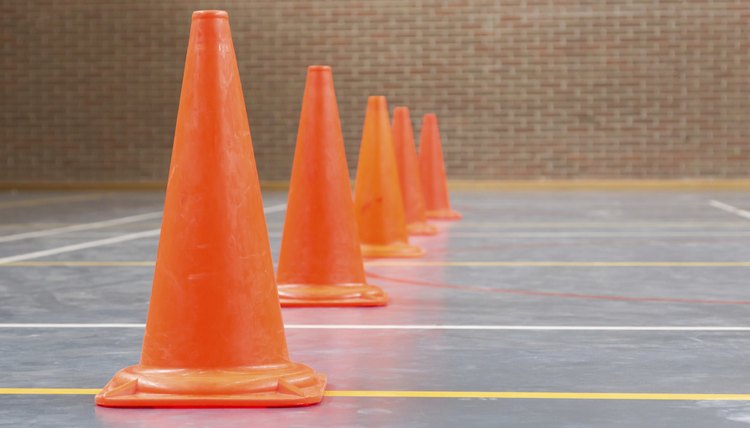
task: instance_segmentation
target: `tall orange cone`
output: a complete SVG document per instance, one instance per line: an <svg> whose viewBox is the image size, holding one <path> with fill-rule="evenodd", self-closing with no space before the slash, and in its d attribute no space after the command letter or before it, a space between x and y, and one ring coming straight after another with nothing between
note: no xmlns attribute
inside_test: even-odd
<svg viewBox="0 0 750 428"><path fill-rule="evenodd" d="M419 163L426 208L426 215L428 219L455 220L462 218L461 214L451 209L450 205L445 168L436 114L429 113L423 116L419 153Z"/></svg>
<svg viewBox="0 0 750 428"><path fill-rule="evenodd" d="M424 255L424 250L416 246L409 245L404 211L386 101L384 96L369 96L362 138L355 187L355 208L364 257L418 257Z"/></svg>
<svg viewBox="0 0 750 428"><path fill-rule="evenodd" d="M380 288L366 283L342 134L331 68L327 66L310 66L308 72L300 119L278 267L279 292L282 306L381 306L387 303L388 297Z"/></svg>
<svg viewBox="0 0 750 428"><path fill-rule="evenodd" d="M98 405L113 407L255 407L308 405L321 402L326 380L307 366L290 361L285 338L250 134L227 15L224 11L200 11L193 14L155 271L140 364L120 370L95 398Z"/></svg>
<svg viewBox="0 0 750 428"><path fill-rule="evenodd" d="M419 168L413 134L413 130L408 107L395 107L392 130L400 183L407 224L407 230L410 235L435 235L438 231L436 227L426 222L424 198L422 192Z"/></svg>

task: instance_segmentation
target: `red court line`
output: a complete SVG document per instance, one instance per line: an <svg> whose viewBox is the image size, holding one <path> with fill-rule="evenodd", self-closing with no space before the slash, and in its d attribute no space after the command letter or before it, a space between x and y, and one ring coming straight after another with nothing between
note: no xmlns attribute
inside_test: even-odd
<svg viewBox="0 0 750 428"><path fill-rule="evenodd" d="M470 246L444 247L431 247L424 245L423 246L428 252L429 256L434 257L448 254L467 253L471 253L481 251L492 251L497 254L502 254L504 251L509 253L520 248L526 249L531 248L569 247L576 246L595 245L599 243L591 241L581 241L575 242L553 243L546 242L536 243L527 243L509 242L502 244L493 244Z"/></svg>
<svg viewBox="0 0 750 428"><path fill-rule="evenodd" d="M386 280L392 282L453 289L464 291L489 292L494 293L549 297L573 299L605 300L618 301L645 302L700 304L733 305L750 305L750 300L722 300L655 297L633 296L603 295L576 293L567 293L529 290L511 289L498 289L494 288L452 284L391 277L382 275L367 271L366 275L376 279Z"/></svg>
<svg viewBox="0 0 750 428"><path fill-rule="evenodd" d="M508 253L518 249L562 247L568 247L594 245L600 245L602 240L609 239L614 239L611 237L598 237L594 238L577 238L578 241L521 243L517 241L509 241L499 244L494 244L447 247L431 247L423 245L428 251L429 256L439 256L448 254L467 253L472 253L482 251L492 251L497 254ZM714 243L720 240L725 241L730 239L747 240L746 236L733 237L731 236L720 236L718 237L703 238L681 237L663 237L659 239L667 239L671 242L682 241L694 243ZM648 237L617 237L619 246L640 245L643 241L650 242L660 242Z"/></svg>

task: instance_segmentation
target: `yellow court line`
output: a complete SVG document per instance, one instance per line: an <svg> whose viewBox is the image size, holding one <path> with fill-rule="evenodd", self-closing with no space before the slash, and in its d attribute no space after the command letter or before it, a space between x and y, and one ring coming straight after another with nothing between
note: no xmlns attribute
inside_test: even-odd
<svg viewBox="0 0 750 428"><path fill-rule="evenodd" d="M750 394L672 393L603 393L581 392L551 392L491 391L383 391L361 390L330 390L325 392L325 396L330 397L396 398L442 398L465 399L533 399L598 400L644 400L648 401L663 400L694 401L750 401ZM89 388L0 388L0 395L93 395L98 393L101 389Z"/></svg>
<svg viewBox="0 0 750 428"><path fill-rule="evenodd" d="M555 190L561 189L580 190L655 190L659 189L670 190L685 190L689 189L700 190L717 190L750 189L750 180L746 179L612 179L608 180L596 179L563 179L559 180L448 180L448 189L461 190ZM163 190L166 186L166 181L128 182L66 182L36 181L32 182L16 181L0 182L0 189L69 190ZM287 190L290 182L282 180L269 181L260 180L261 189L278 190Z"/></svg>
<svg viewBox="0 0 750 428"><path fill-rule="evenodd" d="M83 195L72 195L52 197L19 200L15 201L10 201L0 202L0 209L5 208L27 207L31 206L67 202L74 202L95 199L101 198L103 194L87 194Z"/></svg>
<svg viewBox="0 0 750 428"><path fill-rule="evenodd" d="M95 395L101 390L97 388L0 388L0 395Z"/></svg>
<svg viewBox="0 0 750 428"><path fill-rule="evenodd" d="M657 262L635 261L590 262L542 261L458 261L454 262L434 261L371 260L365 262L365 266L376 267L387 266L402 267L750 267L750 262L743 261L729 262L677 262L663 261ZM0 267L151 267L155 266L155 261L19 261L21 262L0 263Z"/></svg>
<svg viewBox="0 0 750 428"><path fill-rule="evenodd" d="M580 190L715 190L742 189L750 189L750 180L744 179L720 179L714 180L706 179L626 179L601 180L573 179L565 180L448 180L448 187L452 190Z"/></svg>

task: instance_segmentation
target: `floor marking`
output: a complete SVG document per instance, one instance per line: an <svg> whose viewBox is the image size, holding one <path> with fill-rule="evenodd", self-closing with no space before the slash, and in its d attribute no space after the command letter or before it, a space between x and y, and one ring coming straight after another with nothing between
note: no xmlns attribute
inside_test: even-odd
<svg viewBox="0 0 750 428"><path fill-rule="evenodd" d="M98 388L0 388L0 394L5 395L94 395L96 394L101 390Z"/></svg>
<svg viewBox="0 0 750 428"><path fill-rule="evenodd" d="M39 258L58 254L86 249L144 238L158 236L161 229L155 229L146 231L121 235L109 238L91 241L44 250L6 257L0 259L0 266L10 263L20 261Z"/></svg>
<svg viewBox="0 0 750 428"><path fill-rule="evenodd" d="M602 228L610 229L655 227L656 228L728 228L749 227L745 221L705 221L683 222L666 222L624 222L620 223L610 222L592 222L588 223L574 222L567 223L563 222L463 222L450 225L447 229L453 230L464 229L507 228L511 229L522 228L567 228L574 229L589 228L593 229ZM57 227L68 226L78 224L69 222L33 222L29 223L0 223L0 228L30 228ZM284 223L276 222L267 222L267 227L281 229Z"/></svg>
<svg viewBox="0 0 750 428"><path fill-rule="evenodd" d="M5 231L15 233L40 231L45 229L69 226L80 224L78 223L70 222L66 223L26 224L21 224L15 227L11 226L6 227L0 224L0 233ZM120 231L124 233L128 231L140 231L146 229L156 228L161 226L161 218L153 220L145 220L141 222L124 224L117 226L117 231ZM98 233L101 234L105 232L99 231L92 231L88 232L84 231L79 233L75 233L73 236L77 237L86 236L92 236Z"/></svg>
<svg viewBox="0 0 750 428"><path fill-rule="evenodd" d="M155 261L20 261L0 264L0 267L151 267L155 266Z"/></svg>
<svg viewBox="0 0 750 428"><path fill-rule="evenodd" d="M462 222L450 225L448 229L495 228L552 228L556 229L565 228L577 229L586 228L613 228L617 229L624 228L700 228L707 227L728 228L747 227L746 223L738 221L703 221L681 222L664 221L662 222L623 222L619 223L613 222L466 222Z"/></svg>
<svg viewBox="0 0 750 428"><path fill-rule="evenodd" d="M466 399L538 399L571 400L635 400L654 401L659 400L682 401L750 401L750 394L710 394L658 393L606 393L584 392L526 392L504 391L500 392L486 391L352 391L325 391L325 397L359 397L382 398L443 398Z"/></svg>
<svg viewBox="0 0 750 428"><path fill-rule="evenodd" d="M750 219L750 212L733 206L716 200L712 200L708 203L713 207L734 214L747 219Z"/></svg>
<svg viewBox="0 0 750 428"><path fill-rule="evenodd" d="M503 325L323 325L294 324L284 326L290 329L310 329L373 330L482 330L505 331L635 331L658 331L677 332L681 331L702 332L717 332L750 331L750 327L690 326L567 326Z"/></svg>
<svg viewBox="0 0 750 428"><path fill-rule="evenodd" d="M579 232L455 232L451 231L446 233L446 236L450 238L473 238L494 237L517 238L636 238L641 239L645 237L649 238L692 237L746 237L750 236L750 231L735 231L679 232L645 231L615 232L599 232L595 231Z"/></svg>
<svg viewBox="0 0 750 428"><path fill-rule="evenodd" d="M148 220L161 217L163 212L159 211L118 218L110 220L86 223L78 224L62 227L15 234L12 235L0 236L0 243L60 234L77 231L104 228L117 225L138 222L144 220Z"/></svg>
<svg viewBox="0 0 750 428"><path fill-rule="evenodd" d="M91 241L39 251L1 258L0 259L0 266L7 265L10 263L33 259L69 252L75 251L139 239L147 237L159 236L161 229L153 229L145 231L121 235L109 238ZM264 213L270 213L282 211L286 209L286 204L282 204L264 208Z"/></svg>
<svg viewBox="0 0 750 428"><path fill-rule="evenodd" d="M397 283L401 283L457 290L463 292L478 292L499 294L528 296L563 299L575 299L648 303L706 304L721 305L750 305L750 300L727 300L684 298L649 296L635 296L592 294L567 292L561 292L527 289L494 288L490 287L454 284L385 276L380 274L366 271L367 277Z"/></svg>
<svg viewBox="0 0 750 428"><path fill-rule="evenodd" d="M15 201L8 201L0 202L0 209L9 208L25 207L66 202L75 202L102 198L105 195L99 194L85 194L83 195L74 195L50 197L30 199L26 199Z"/></svg>
<svg viewBox="0 0 750 428"><path fill-rule="evenodd" d="M0 223L0 228L35 228L39 229L43 228L56 227L68 226L77 224L79 223L65 222L30 222L28 223Z"/></svg>
<svg viewBox="0 0 750 428"><path fill-rule="evenodd" d="M108 329L113 328L118 329L122 328L127 329L131 328L138 329L146 328L144 323L4 323L0 325L0 329L81 329Z"/></svg>
<svg viewBox="0 0 750 428"><path fill-rule="evenodd" d="M286 204L277 204L279 205L270 206L266 208L264 208L264 213L268 214L271 213L279 212L284 211L286 210L287 206Z"/></svg>
<svg viewBox="0 0 750 428"><path fill-rule="evenodd" d="M566 400L627 400L660 401L664 400L675 401L750 401L750 394L704 393L611 393L583 392L536 392L514 391L425 391L392 390L388 391L366 390L329 390L324 392L326 397L374 398L436 398L459 399L543 399ZM101 390L97 388L0 388L0 395L95 395Z"/></svg>
<svg viewBox="0 0 750 428"><path fill-rule="evenodd" d="M428 267L450 266L451 267L750 267L750 262L741 261L731 262L671 262L667 261L663 262L650 262L636 261L620 262L614 261L610 262L542 261L458 261L454 262L438 261L378 260L365 261L366 266L381 266Z"/></svg>
<svg viewBox="0 0 750 428"><path fill-rule="evenodd" d="M733 262L617 262L574 262L552 261L458 261L454 262L436 261L411 261L389 260L366 260L365 265L369 267L510 267L750 267L750 262L737 261ZM60 261L56 260L48 261L17 261L8 262L0 258L0 267L150 267L155 265L155 261Z"/></svg>
<svg viewBox="0 0 750 428"><path fill-rule="evenodd" d="M633 332L745 332L750 331L750 326L564 326L542 325L467 325L409 324L404 325L382 324L286 324L285 329L338 330L468 330L509 331L572 331L595 332L601 331L610 332L614 331ZM0 329L145 329L145 323L0 323Z"/></svg>

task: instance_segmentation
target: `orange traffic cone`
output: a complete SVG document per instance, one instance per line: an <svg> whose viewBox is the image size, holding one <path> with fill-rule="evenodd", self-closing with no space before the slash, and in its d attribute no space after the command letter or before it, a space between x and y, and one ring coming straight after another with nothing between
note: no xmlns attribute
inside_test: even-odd
<svg viewBox="0 0 750 428"><path fill-rule="evenodd" d="M409 245L405 217L389 120L386 99L382 96L369 96L362 138L355 187L355 208L362 245L362 254L366 257L418 257L424 255L424 250L419 247Z"/></svg>
<svg viewBox="0 0 750 428"><path fill-rule="evenodd" d="M250 134L227 15L224 11L198 11L193 15L152 291L140 364L120 370L95 398L98 405L113 407L257 407L310 405L321 401L327 379L307 366L290 361L285 338Z"/></svg>
<svg viewBox="0 0 750 428"><path fill-rule="evenodd" d="M426 215L428 219L455 220L462 218L461 213L451 210L447 186L447 181L441 143L436 115L431 113L423 116L419 153L419 163L426 208Z"/></svg>
<svg viewBox="0 0 750 428"><path fill-rule="evenodd" d="M366 283L347 165L331 68L327 66L310 66L308 72L300 120L278 268L279 293L282 306L381 306L387 303L387 295L378 287Z"/></svg>
<svg viewBox="0 0 750 428"><path fill-rule="evenodd" d="M407 224L407 230L410 235L435 235L438 231L436 227L426 222L425 205L421 187L421 180L413 134L413 130L408 107L395 107L392 130L400 183Z"/></svg>

